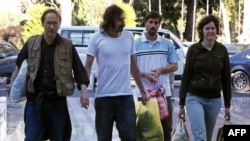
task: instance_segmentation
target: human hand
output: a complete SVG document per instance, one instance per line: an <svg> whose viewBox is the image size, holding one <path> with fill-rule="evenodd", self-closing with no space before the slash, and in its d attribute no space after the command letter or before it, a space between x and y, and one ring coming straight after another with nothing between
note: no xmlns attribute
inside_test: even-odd
<svg viewBox="0 0 250 141"><path fill-rule="evenodd" d="M185 120L185 111L184 107L180 107L179 109L178 118L181 119Z"/></svg>
<svg viewBox="0 0 250 141"><path fill-rule="evenodd" d="M226 121L230 121L231 120L230 109L231 108L225 108L225 116L224 117Z"/></svg>
<svg viewBox="0 0 250 141"><path fill-rule="evenodd" d="M153 72L154 75L157 79L161 74L161 68L156 69L150 71Z"/></svg>
<svg viewBox="0 0 250 141"><path fill-rule="evenodd" d="M6 89L9 97L10 94L10 92L12 85L11 84L7 84L6 87Z"/></svg>
<svg viewBox="0 0 250 141"><path fill-rule="evenodd" d="M80 99L81 107L85 107L83 108L88 109L89 105L89 98L87 94L87 93L82 92L80 96Z"/></svg>
<svg viewBox="0 0 250 141"><path fill-rule="evenodd" d="M151 73L146 73L146 78L152 83L157 82L158 81L158 77L157 76L154 72L149 72Z"/></svg>
<svg viewBox="0 0 250 141"><path fill-rule="evenodd" d="M145 105L148 100L146 93L147 92L141 92L142 104Z"/></svg>

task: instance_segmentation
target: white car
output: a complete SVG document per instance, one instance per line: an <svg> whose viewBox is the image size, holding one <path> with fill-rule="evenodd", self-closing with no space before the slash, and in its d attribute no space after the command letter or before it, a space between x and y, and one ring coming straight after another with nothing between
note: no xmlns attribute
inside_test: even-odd
<svg viewBox="0 0 250 141"><path fill-rule="evenodd" d="M193 44L196 42L183 42L184 47L184 51L185 55L186 56L188 48Z"/></svg>
<svg viewBox="0 0 250 141"><path fill-rule="evenodd" d="M85 66L86 54L87 49L90 39L94 33L100 30L100 28L96 26L62 26L58 31L58 33L64 37L72 40L73 44L76 48L77 52L78 52L82 62ZM171 31L164 29L159 29L158 31L159 35L164 36L165 34L169 34L173 43L175 45L177 53L178 54L180 59L178 62L178 69L175 73L175 78L176 80L180 80L183 72L184 62L184 55L185 57L184 51L184 47L182 43L177 36L174 35ZM90 84L88 88L88 89L95 90L96 84L97 86L98 68L96 62L95 60L92 66L90 78ZM124 29L132 32L135 38L135 39L141 35L145 28L143 27L125 27Z"/></svg>

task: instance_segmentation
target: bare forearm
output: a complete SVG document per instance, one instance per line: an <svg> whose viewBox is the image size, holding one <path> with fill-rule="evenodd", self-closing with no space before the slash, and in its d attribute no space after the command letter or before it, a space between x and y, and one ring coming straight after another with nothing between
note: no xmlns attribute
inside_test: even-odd
<svg viewBox="0 0 250 141"><path fill-rule="evenodd" d="M132 75L137 85L137 86L141 92L145 92L145 90L141 80L141 74L138 68L139 67L133 67L132 71Z"/></svg>
<svg viewBox="0 0 250 141"><path fill-rule="evenodd" d="M10 82L10 85L12 85L17 76L19 72L19 68L16 66L12 74Z"/></svg>
<svg viewBox="0 0 250 141"><path fill-rule="evenodd" d="M81 92L80 99L81 107L85 107L83 108L88 109L89 105L89 99L87 91L87 86L83 84L81 86Z"/></svg>
<svg viewBox="0 0 250 141"><path fill-rule="evenodd" d="M87 94L87 86L84 84L82 84L81 87L81 93L83 94Z"/></svg>
<svg viewBox="0 0 250 141"><path fill-rule="evenodd" d="M89 55L88 54L86 60L85 64L85 68L87 72L88 76L89 77L90 77L92 65L94 60L94 57Z"/></svg>
<svg viewBox="0 0 250 141"><path fill-rule="evenodd" d="M177 62L176 64L168 64L167 66L155 69L155 70L152 71L155 72L159 75L161 74L170 73L176 71L178 68Z"/></svg>

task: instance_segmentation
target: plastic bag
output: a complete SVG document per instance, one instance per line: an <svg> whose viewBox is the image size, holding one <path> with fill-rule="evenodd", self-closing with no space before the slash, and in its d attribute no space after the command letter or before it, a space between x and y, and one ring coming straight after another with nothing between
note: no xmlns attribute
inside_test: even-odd
<svg viewBox="0 0 250 141"><path fill-rule="evenodd" d="M144 105L138 101L135 102L136 111L137 121L136 119L137 133L137 137L136 141L164 141L164 136L162 127L159 115L159 111L158 106L156 99L151 99Z"/></svg>
<svg viewBox="0 0 250 141"><path fill-rule="evenodd" d="M161 120L162 119L167 118L169 116L168 105L165 95L165 90L161 84L157 83L153 84L152 83L151 87L146 90L147 94L147 97L150 99L154 98L157 99L158 104L159 108L159 112Z"/></svg>
<svg viewBox="0 0 250 141"><path fill-rule="evenodd" d="M24 60L22 63L21 67L20 68L17 76L13 83L11 88L10 91L10 101L13 102L18 102L26 99L26 94L27 90L26 85L27 87L27 66L28 68L27 60Z"/></svg>
<svg viewBox="0 0 250 141"><path fill-rule="evenodd" d="M217 132L217 136L216 141L224 141L223 127L223 126L219 128Z"/></svg>
<svg viewBox="0 0 250 141"><path fill-rule="evenodd" d="M185 121L183 119L179 119L177 123L177 125L173 132L173 134L172 141L189 141L189 135L187 130Z"/></svg>
<svg viewBox="0 0 250 141"><path fill-rule="evenodd" d="M224 141L224 137L223 130L225 124L226 125L233 124L231 122L226 120L227 121L225 121L223 126L219 128L217 132L217 136L216 141Z"/></svg>

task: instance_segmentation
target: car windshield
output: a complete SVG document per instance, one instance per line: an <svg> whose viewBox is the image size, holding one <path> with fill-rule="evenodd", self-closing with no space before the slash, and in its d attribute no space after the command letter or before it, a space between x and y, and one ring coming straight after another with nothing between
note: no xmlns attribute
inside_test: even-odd
<svg viewBox="0 0 250 141"><path fill-rule="evenodd" d="M75 30L70 31L66 30L62 30L62 33L61 33L63 37L68 38L70 38L71 39L74 46L78 46L87 47L89 43L92 36L95 32L94 30L88 30L84 31L80 30L81 31Z"/></svg>

